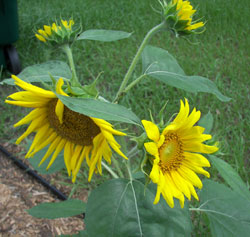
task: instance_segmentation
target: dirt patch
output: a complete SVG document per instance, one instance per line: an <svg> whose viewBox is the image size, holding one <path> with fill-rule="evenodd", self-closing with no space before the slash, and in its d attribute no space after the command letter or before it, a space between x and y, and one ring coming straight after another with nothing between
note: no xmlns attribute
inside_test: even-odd
<svg viewBox="0 0 250 237"><path fill-rule="evenodd" d="M84 223L82 217L83 216L67 218L62 218L54 220L48 220L35 218L29 215L26 210L40 203L47 202L55 202L60 201L42 185L18 167L0 151L0 237L15 236L42 236L46 237L55 236L63 234L72 234L76 233L80 230L84 229ZM87 191L85 189L77 198L86 201L87 197ZM65 187L61 187L58 185L62 192L66 195L68 195L70 190ZM16 147L11 147L11 152L18 152L20 148ZM48 180L56 177L48 177L44 177ZM9 147L6 148L10 151Z"/></svg>

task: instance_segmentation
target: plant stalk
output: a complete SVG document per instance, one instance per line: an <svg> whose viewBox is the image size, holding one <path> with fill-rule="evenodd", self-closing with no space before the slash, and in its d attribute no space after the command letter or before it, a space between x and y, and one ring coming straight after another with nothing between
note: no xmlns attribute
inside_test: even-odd
<svg viewBox="0 0 250 237"><path fill-rule="evenodd" d="M119 178L119 176L108 166L102 161L101 163L104 168L114 177L112 178Z"/></svg>
<svg viewBox="0 0 250 237"><path fill-rule="evenodd" d="M72 86L79 86L80 84L76 73L75 66L72 53L71 49L68 44L64 44L62 47L68 58L69 63L72 74L72 77L71 82Z"/></svg>
<svg viewBox="0 0 250 237"><path fill-rule="evenodd" d="M165 26L165 21L154 27L147 33L138 49L136 54L132 61L128 70L122 82L114 100L112 101L114 102L118 101L120 96L123 92L123 91L127 84L130 78L141 55L145 47L152 36L161 29Z"/></svg>

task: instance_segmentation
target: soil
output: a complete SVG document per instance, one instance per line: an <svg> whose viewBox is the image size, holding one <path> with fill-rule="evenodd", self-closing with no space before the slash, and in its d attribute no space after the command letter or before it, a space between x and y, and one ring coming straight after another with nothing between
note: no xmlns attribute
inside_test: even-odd
<svg viewBox="0 0 250 237"><path fill-rule="evenodd" d="M60 201L46 188L23 170L18 167L0 151L0 237L4 237L11 236L16 237L23 236L27 237L32 236L32 237L36 236L47 237L61 235L70 235L75 234L80 230L84 229L84 224L82 216L66 218L61 218L53 220L34 218L25 211L40 203L47 202L55 202ZM8 144L0 144L7 150L16 156L20 153L21 149L20 147ZM66 186L62 186L58 183L54 184L53 185L66 195L68 196L70 192L70 188ZM72 198L77 198L86 201L87 197L87 190L83 190ZM47 175L43 177L49 181L56 179L55 175Z"/></svg>

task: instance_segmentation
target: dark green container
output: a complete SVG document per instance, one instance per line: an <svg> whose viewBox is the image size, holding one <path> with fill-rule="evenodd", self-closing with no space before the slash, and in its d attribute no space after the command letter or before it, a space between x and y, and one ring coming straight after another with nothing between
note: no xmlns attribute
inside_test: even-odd
<svg viewBox="0 0 250 237"><path fill-rule="evenodd" d="M20 64L17 53L13 45L12 47L12 44L18 40L18 21L17 4L17 0L0 0L0 66L6 67L6 65L8 69L14 73L19 73L17 72L21 70Z"/></svg>
<svg viewBox="0 0 250 237"><path fill-rule="evenodd" d="M18 39L18 23L17 4L17 0L0 0L0 45L6 45L11 44L17 41Z"/></svg>

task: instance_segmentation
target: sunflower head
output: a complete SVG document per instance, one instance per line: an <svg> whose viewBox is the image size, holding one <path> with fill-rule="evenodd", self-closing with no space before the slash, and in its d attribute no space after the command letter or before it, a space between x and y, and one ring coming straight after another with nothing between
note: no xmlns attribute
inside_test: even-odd
<svg viewBox="0 0 250 237"><path fill-rule="evenodd" d="M163 12L164 18L171 30L175 32L177 36L189 35L190 34L197 33L197 29L201 30L203 26L204 28L204 24L202 21L198 22L197 21L193 21L193 15L194 15L196 11L190 3L189 1L183 0L172 0L168 2L164 1L161 4L163 8Z"/></svg>
<svg viewBox="0 0 250 237"><path fill-rule="evenodd" d="M56 84L55 92L38 87L24 81L14 75L12 75L16 85L24 90L9 95L5 102L13 105L31 108L31 112L13 126L15 127L28 124L26 131L16 140L17 145L30 134L35 133L32 143L25 157L30 158L42 149L48 146L47 152L43 157L40 163L41 165L45 160L50 159L47 169L52 165L60 152L64 151L64 162L68 172L74 183L84 159L89 167L89 182L94 172L98 172L102 175L102 168L101 163L103 158L106 162L111 163L112 149L121 156L127 159L120 149L120 146L115 139L113 135L122 136L126 134L114 129L110 123L102 119L95 118L73 111L63 104L61 100L57 98L57 94L65 96L70 96L62 90L64 82L61 77Z"/></svg>
<svg viewBox="0 0 250 237"><path fill-rule="evenodd" d="M152 181L157 184L157 191L154 203L158 203L161 194L171 208L174 206L173 196L179 200L182 208L184 205L184 195L190 200L192 194L198 201L198 197L194 188L195 187L202 188L202 183L196 173L202 174L209 178L209 173L202 167L209 167L211 163L200 153L205 153L207 154L216 152L218 149L217 147L204 144L204 142L212 138L210 134L203 134L205 128L195 125L200 118L200 112L195 109L189 114L189 105L187 100L185 98L185 105L182 100L180 110L176 117L170 124L159 130L158 126L149 121L141 120L148 137L152 141L144 143L145 148L149 155L149 159L152 165L152 168L149 176Z"/></svg>
<svg viewBox="0 0 250 237"><path fill-rule="evenodd" d="M79 31L79 29L74 29L74 22L71 18L69 21L60 19L62 20L58 23L56 23L54 22L51 26L45 25L44 25L43 29L39 29L35 35L40 41L45 42L51 43L62 44L73 41L75 37Z"/></svg>

